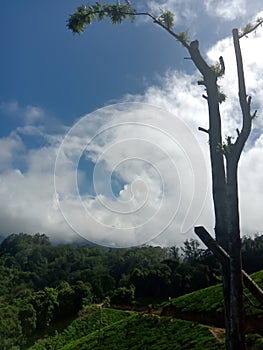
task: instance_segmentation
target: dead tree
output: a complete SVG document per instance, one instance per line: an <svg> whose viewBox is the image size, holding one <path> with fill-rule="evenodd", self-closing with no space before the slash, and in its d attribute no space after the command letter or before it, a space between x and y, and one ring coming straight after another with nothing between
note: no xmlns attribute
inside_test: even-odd
<svg viewBox="0 0 263 350"><path fill-rule="evenodd" d="M137 12L127 0L123 5L118 0L116 5L95 3L95 5L78 7L75 13L70 16L67 27L75 33L80 33L96 19L99 21L108 16L113 24L120 23L127 18L134 20L135 16L146 16L152 19L154 23L160 26L182 44L189 53L191 59L203 77L197 84L204 86L207 94L202 96L207 100L209 116L209 129L205 130L209 136L209 143L212 178L212 189L215 217L215 232L216 240L219 244L229 255L229 259L222 267L225 313L226 335L226 344L227 350L245 350L243 294L240 230L239 223L238 190L237 173L239 159L251 130L251 122L256 112L251 116L251 97L247 97L239 39L261 25L263 20L258 20L255 26L248 26L246 31L240 37L237 28L233 30L233 38L237 65L239 88L239 97L243 121L241 131L237 132L236 140L232 143L232 138L228 137L226 143L222 142L221 118L219 105L224 99L224 95L219 91L218 80L225 72L225 66L223 58L219 57L219 65L215 67L208 65L199 51L199 44L197 40L189 42L186 33L176 33L172 30L173 26L173 14L169 11L161 11L159 16L155 16L148 12Z"/></svg>

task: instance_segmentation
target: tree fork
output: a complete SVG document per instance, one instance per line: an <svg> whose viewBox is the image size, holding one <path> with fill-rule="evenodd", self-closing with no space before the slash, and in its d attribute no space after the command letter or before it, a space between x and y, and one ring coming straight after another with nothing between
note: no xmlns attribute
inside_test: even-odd
<svg viewBox="0 0 263 350"><path fill-rule="evenodd" d="M200 53L198 45L198 41L193 41L188 48L190 55L195 65L203 76L202 82L198 81L198 85L205 85L207 93L206 99L208 104L209 118L209 139L210 157L212 177L212 189L215 219L215 233L217 242L228 251L227 223L226 200L226 179L223 155L223 153L218 149L222 142L221 117L219 107L217 80L218 76L205 61ZM230 312L231 308L230 301L230 275L229 270L226 266L222 265L223 292L224 298L224 306L226 334L226 346L227 350L232 350L231 343L231 317Z"/></svg>
<svg viewBox="0 0 263 350"><path fill-rule="evenodd" d="M103 5L98 2L94 5L86 7L82 6L77 9L76 13L70 16L67 26L75 33L80 33L95 19L101 20L105 17L109 17L113 24L120 23L126 18L133 20L136 16L149 16L155 24L159 25L183 45L187 49L194 64L203 76L202 84L206 89L207 95L202 96L207 100L209 113L209 141L212 178L212 187L215 217L215 230L216 240L229 254L229 260L226 265L222 265L223 284L225 307L226 337L226 344L227 350L244 350L244 333L242 329L242 322L237 323L235 318L242 319L243 307L241 257L240 250L241 244L239 228L239 217L237 183L237 167L240 156L251 129L251 121L256 114L250 115L250 109L251 97L247 98L246 93L241 52L239 45L239 39L253 30L263 23L263 19L258 19L256 25L245 29L240 35L234 28L233 37L237 61L240 104L243 116L243 125L241 130L237 132L238 136L236 142L229 145L229 155L225 150L222 142L221 119L219 105L221 101L217 83L217 78L225 73L225 65L222 57L219 58L220 72L216 72L203 58L199 50L199 43L197 39L190 43L184 32L176 33L172 30L175 16L169 11L162 11L158 17L146 12L137 12L130 4L127 0L124 5L119 2L115 5L107 4ZM225 169L224 157L225 155L227 168Z"/></svg>

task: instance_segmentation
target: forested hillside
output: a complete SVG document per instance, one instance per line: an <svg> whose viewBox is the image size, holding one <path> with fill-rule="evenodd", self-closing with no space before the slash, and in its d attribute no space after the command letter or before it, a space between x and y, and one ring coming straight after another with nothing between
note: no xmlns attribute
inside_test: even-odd
<svg viewBox="0 0 263 350"><path fill-rule="evenodd" d="M196 240L187 240L182 247L172 247L166 248L146 246L128 249L108 249L91 246L63 245L52 246L47 236L40 234L32 236L25 234L13 234L3 240L0 246L0 271L1 275L0 302L0 349L26 349L49 330L63 327L74 319L82 309L92 304L107 303L118 305L129 305L138 308L143 305L155 304L220 282L220 268L214 257L206 250L200 248ZM255 236L255 238L243 238L243 251L244 269L249 273L263 269L263 236Z"/></svg>

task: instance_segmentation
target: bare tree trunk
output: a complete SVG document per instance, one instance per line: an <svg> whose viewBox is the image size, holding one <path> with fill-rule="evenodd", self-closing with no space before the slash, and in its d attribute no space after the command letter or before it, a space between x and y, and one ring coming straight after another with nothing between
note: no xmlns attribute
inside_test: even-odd
<svg viewBox="0 0 263 350"><path fill-rule="evenodd" d="M226 341L226 346L227 350L245 350L244 322L243 293L241 247L239 219L237 169L240 156L251 130L251 119L250 108L251 98L247 97L244 77L242 57L240 47L238 29L233 29L233 38L236 57L238 75L239 93L239 99L242 112L243 123L241 132L237 131L238 137L233 145L229 136L228 141L228 145L224 146L222 142L221 119L219 108L219 104L217 80L218 76L206 63L199 52L198 41L193 41L187 48L196 66L203 75L204 80L198 84L206 86L207 96L203 96L208 100L209 116L209 128L208 132L209 136L210 154L212 174L212 186L215 217L215 232L217 242L230 254L230 261L229 265L222 265L223 286L225 311ZM219 60L223 71L224 67L222 56ZM223 155L226 159L226 170L225 167Z"/></svg>
<svg viewBox="0 0 263 350"><path fill-rule="evenodd" d="M218 95L216 80L207 82L208 103L209 113L209 137L210 153L212 176L212 188L215 217L215 233L216 241L227 251L229 250L227 232L227 213L225 172L223 156L222 152L220 152L220 145L222 144L221 127L221 118L219 110ZM225 326L226 328L226 349L231 350L231 326L230 303L230 281L229 266L221 265L222 273L223 290L224 300Z"/></svg>
<svg viewBox="0 0 263 350"><path fill-rule="evenodd" d="M247 97L245 83L242 58L239 40L238 29L233 29L233 38L236 57L238 75L239 93L239 99L242 112L242 130L238 134L236 141L232 144L230 136L228 139L228 144L224 146L222 143L221 130L221 120L219 110L217 85L215 80L209 72L205 71L204 78L204 84L207 90L207 97L209 109L209 119L210 123L209 134L211 165L212 170L213 190L214 207L216 220L215 232L218 243L227 251L229 251L230 261L229 266L223 265L223 283L225 303L226 335L226 348L230 350L245 350L244 318L243 291L240 231L237 170L240 156L251 130L251 119L250 108L251 98ZM226 175L223 157L223 153L226 158ZM220 145L224 153L219 151Z"/></svg>
<svg viewBox="0 0 263 350"><path fill-rule="evenodd" d="M239 36L237 28L233 30L233 37L237 63L239 90L239 98L243 119L243 123L241 133L238 129L238 136L234 144L231 143L231 138L228 138L228 147L225 148L222 142L221 117L219 107L219 96L217 82L219 74L212 69L206 62L201 55L199 49L199 41L191 41L190 46L161 22L153 18L155 22L165 29L186 47L195 65L203 76L203 80L197 83L206 87L207 96L202 96L208 101L209 115L209 130L207 130L209 137L210 155L212 175L212 189L215 217L215 233L217 242L228 252L230 252L230 260L223 264L222 269L225 313L226 341L226 346L227 350L241 350L245 349L245 345L243 315L243 289L242 278L241 245L239 219L237 169L240 156L251 130L251 123L250 106L251 98L246 96L246 92L241 52L239 44ZM223 58L220 56L221 73L224 73L224 65ZM225 170L224 157L225 156L227 165Z"/></svg>
<svg viewBox="0 0 263 350"><path fill-rule="evenodd" d="M245 350L244 318L243 291L242 271L241 250L241 243L239 223L238 195L237 190L237 162L231 150L227 160L227 196L228 218L229 253L230 257L230 311L231 333L230 335L231 339L231 348L234 350Z"/></svg>
<svg viewBox="0 0 263 350"><path fill-rule="evenodd" d="M228 252L227 222L226 195L226 179L223 155L220 151L220 147L222 144L221 119L219 107L217 80L217 75L207 64L202 57L198 48L198 42L195 41L191 43L188 49L192 59L198 69L203 74L204 81L199 82L199 85L203 85L206 86L208 107L209 111L209 131L208 129L209 138L210 156L212 176L212 189L215 217L215 234L217 242ZM230 343L231 326L230 317L230 283L229 266L222 265L223 290L224 298L225 325L226 329L226 349L231 350Z"/></svg>
<svg viewBox="0 0 263 350"><path fill-rule="evenodd" d="M239 89L239 96L243 119L243 124L241 132L238 131L238 136L236 141L233 145L230 138L229 138L227 147L223 147L222 139L221 120L219 108L219 104L217 80L218 76L206 63L199 52L198 41L192 42L188 48L189 53L196 66L203 75L203 80L198 84L206 86L207 96L203 96L207 99L209 112L209 131L208 129L212 178L212 187L215 217L215 233L217 242L229 253L230 257L229 263L222 265L226 336L226 346L227 350L245 350L244 322L243 291L241 253L241 245L239 219L237 169L240 156L251 129L250 103L251 99L247 99L243 69L243 65L237 30L233 30L233 36L237 62ZM225 170L224 155L226 159L226 168Z"/></svg>
<svg viewBox="0 0 263 350"><path fill-rule="evenodd" d="M244 319L243 292L242 270L241 251L241 241L240 234L238 188L237 172L240 156L251 130L251 124L252 118L250 112L251 97L247 97L246 90L243 68L243 64L239 40L238 30L234 29L232 33L236 57L239 91L239 100L242 112L242 130L238 134L236 141L232 144L230 137L228 141L228 147L225 151L226 162L227 192L227 215L229 243L230 267L230 308L231 330L231 344L232 350L245 350Z"/></svg>

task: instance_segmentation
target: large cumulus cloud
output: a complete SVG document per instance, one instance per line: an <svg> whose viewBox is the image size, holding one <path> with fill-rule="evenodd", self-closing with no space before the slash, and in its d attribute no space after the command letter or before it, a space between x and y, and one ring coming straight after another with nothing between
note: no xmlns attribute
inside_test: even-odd
<svg viewBox="0 0 263 350"><path fill-rule="evenodd" d="M209 168L208 140L206 134L198 132L198 126L207 127L208 122L206 101L201 97L203 90L195 83L200 77L198 73L188 74L178 71L168 71L165 77L161 77L158 85L148 87L142 95L126 95L119 101L129 106L124 110L119 107L113 107L87 117L89 121L71 133L72 128L57 124L56 130L50 130L44 122L46 115L43 109L33 106L20 107L15 101L1 105L2 114L20 117L19 127L14 127L6 137L0 138L0 191L1 195L0 210L0 233L5 235L14 232L44 232L59 241L71 241L81 235L98 243L114 246L123 246L139 244L150 241L154 244L176 244L193 234L193 224L202 224L213 230L213 217ZM259 117L254 120L254 128L246 148L242 155L239 170L241 223L243 233L255 233L263 230L261 211L263 200L262 182L263 178L263 161L262 120L261 115L263 96L263 87L261 51L263 35L260 30L241 41L248 94L252 94L252 107L259 110ZM236 128L241 126L241 116L238 99L235 59L231 37L226 37L207 51L207 59L212 63L218 60L218 56L223 56L226 64L226 75L220 82L228 100L221 106L224 136L235 136ZM197 176L198 180L202 173L206 184L195 182L195 155L185 152L186 145L181 147L185 140L196 140L206 162L206 166L200 161L203 168ZM226 11L232 6L247 6L247 2L222 2ZM186 123L180 134L176 134L179 123ZM94 170L95 165L95 181L93 185L89 172ZM216 5L214 14L227 16L225 12L221 13ZM206 1L207 12L212 6L214 1ZM114 181L116 186L112 193L111 185ZM132 103L137 101L140 105L132 107ZM198 186L197 197L192 197ZM209 192L204 200L205 190ZM148 226L142 226L146 221Z"/></svg>

